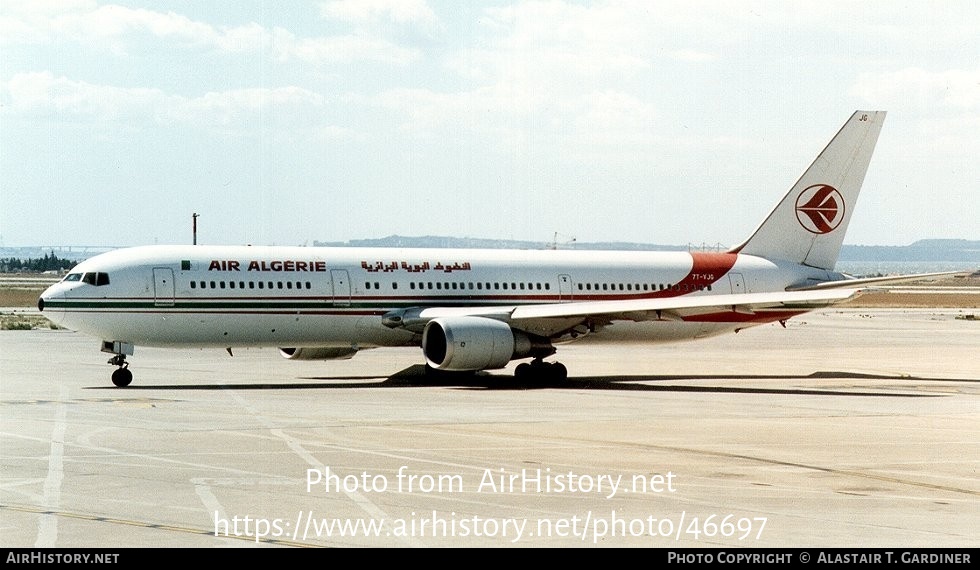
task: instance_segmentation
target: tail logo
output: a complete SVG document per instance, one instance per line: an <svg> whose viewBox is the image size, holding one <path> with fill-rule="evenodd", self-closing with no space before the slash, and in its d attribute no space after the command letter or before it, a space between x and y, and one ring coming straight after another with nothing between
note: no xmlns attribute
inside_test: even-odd
<svg viewBox="0 0 980 570"><path fill-rule="evenodd" d="M845 203L841 194L833 187L823 184L807 187L799 196L796 202L796 214L799 222L807 231L817 234L825 234L831 232L839 226L844 216Z"/></svg>

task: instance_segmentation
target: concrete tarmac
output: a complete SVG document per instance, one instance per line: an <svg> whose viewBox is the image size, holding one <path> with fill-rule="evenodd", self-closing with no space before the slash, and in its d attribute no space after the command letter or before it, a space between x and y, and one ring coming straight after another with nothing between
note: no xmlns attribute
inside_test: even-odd
<svg viewBox="0 0 980 570"><path fill-rule="evenodd" d="M970 310L830 310L705 341L671 345L565 345L556 355L570 370L564 385L514 384L511 367L462 379L429 380L418 374L421 354L418 349L368 350L347 361L290 362L271 349L214 351L138 348L130 361L136 379L128 389L113 388L98 340L65 331L0 331L0 542L4 547L113 548L143 547L396 546L562 547L569 546L716 547L978 547L980 520L980 322L963 318Z"/></svg>

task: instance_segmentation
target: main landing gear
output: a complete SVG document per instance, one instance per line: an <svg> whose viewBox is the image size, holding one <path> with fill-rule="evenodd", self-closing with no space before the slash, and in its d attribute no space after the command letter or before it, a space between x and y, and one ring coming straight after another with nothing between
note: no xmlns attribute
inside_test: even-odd
<svg viewBox="0 0 980 570"><path fill-rule="evenodd" d="M519 364L515 370L515 379L522 380L542 380L556 382L562 382L566 381L568 376L566 367L559 362L547 363L539 358L535 358L532 362Z"/></svg>

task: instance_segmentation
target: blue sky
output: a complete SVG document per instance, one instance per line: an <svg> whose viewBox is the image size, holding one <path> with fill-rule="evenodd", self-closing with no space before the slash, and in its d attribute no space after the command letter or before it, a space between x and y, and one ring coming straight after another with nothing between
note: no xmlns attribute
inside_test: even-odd
<svg viewBox="0 0 980 570"><path fill-rule="evenodd" d="M928 237L980 239L980 6L974 2L733 2L574 1L469 2L412 0L103 2L94 0L0 0L0 245L126 245L191 242L191 213L200 213L200 243L300 244L401 234L534 240L623 241L674 244L737 244L753 230L854 109L885 109L889 114L845 243L903 245Z"/></svg>

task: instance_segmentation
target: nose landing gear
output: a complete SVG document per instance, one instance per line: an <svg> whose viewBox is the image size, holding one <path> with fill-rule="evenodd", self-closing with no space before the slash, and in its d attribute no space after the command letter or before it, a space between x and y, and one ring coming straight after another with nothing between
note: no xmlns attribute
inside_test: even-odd
<svg viewBox="0 0 980 570"><path fill-rule="evenodd" d="M112 373L111 378L114 385L118 387L123 387L127 386L132 382L133 376L132 372L128 370L128 363L125 356L134 354L134 345L130 343L115 341L103 341L101 351L115 355L107 363L119 367Z"/></svg>
<svg viewBox="0 0 980 570"><path fill-rule="evenodd" d="M119 368L112 373L111 378L114 385L118 387L126 387L132 382L133 376L132 372L128 368L128 362L125 361L126 354L118 354L108 361L109 364L119 366Z"/></svg>

